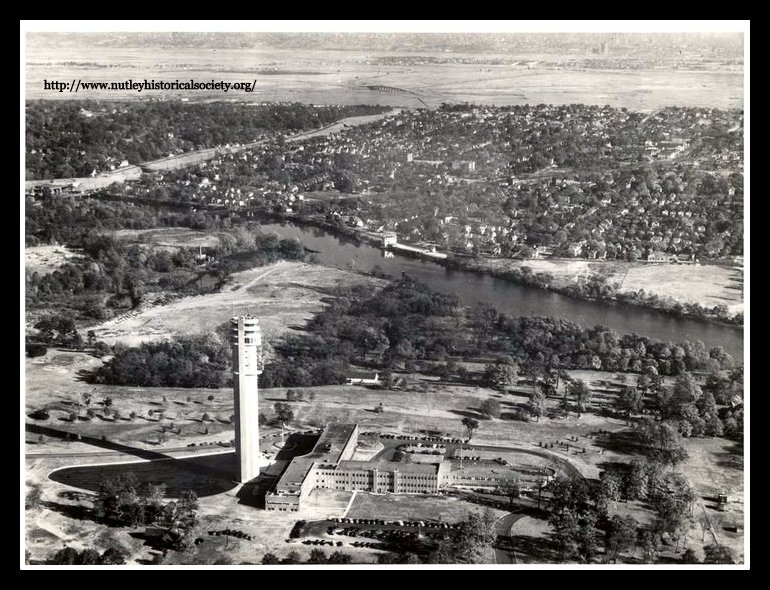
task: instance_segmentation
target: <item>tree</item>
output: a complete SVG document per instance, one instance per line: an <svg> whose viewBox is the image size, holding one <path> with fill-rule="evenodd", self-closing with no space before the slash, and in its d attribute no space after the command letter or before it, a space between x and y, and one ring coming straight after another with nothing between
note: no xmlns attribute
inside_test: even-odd
<svg viewBox="0 0 770 590"><path fill-rule="evenodd" d="M47 346L43 344L35 343L28 343L25 345L26 351L26 355L32 358L43 356L47 353Z"/></svg>
<svg viewBox="0 0 770 590"><path fill-rule="evenodd" d="M75 562L75 565L96 565L100 563L101 557L99 553L95 549L87 548L80 552Z"/></svg>
<svg viewBox="0 0 770 590"><path fill-rule="evenodd" d="M292 565L301 563L301 556L296 550L292 550L285 558L281 560L281 564L285 564Z"/></svg>
<svg viewBox="0 0 770 590"><path fill-rule="evenodd" d="M628 421L632 415L641 412L643 405L643 396L641 391L635 387L624 387L621 391L617 398L616 403L619 410L625 413L626 419Z"/></svg>
<svg viewBox="0 0 770 590"><path fill-rule="evenodd" d="M275 402L274 408L276 415L277 420L284 426L289 423L294 419L294 412L288 404L284 402Z"/></svg>
<svg viewBox="0 0 770 590"><path fill-rule="evenodd" d="M307 561L308 564L323 564L327 563L328 559L326 553L321 549L315 548L311 550L309 557Z"/></svg>
<svg viewBox="0 0 770 590"><path fill-rule="evenodd" d="M100 558L99 563L101 565L124 565L126 562L126 555L121 550L111 547L103 552Z"/></svg>
<svg viewBox="0 0 770 590"><path fill-rule="evenodd" d="M503 357L496 360L494 364L487 365L485 368L484 378L487 383L496 388L503 390L507 387L516 383L518 371L518 367L510 357Z"/></svg>
<svg viewBox="0 0 770 590"><path fill-rule="evenodd" d="M633 518L627 515L625 518L615 515L610 519L605 536L605 545L607 560L616 563L619 555L626 552L631 551L636 547L638 528L638 522Z"/></svg>
<svg viewBox="0 0 770 590"><path fill-rule="evenodd" d="M735 564L735 559L734 554L730 548L722 545L715 544L711 544L704 547L704 564Z"/></svg>
<svg viewBox="0 0 770 590"><path fill-rule="evenodd" d="M676 540L677 546L690 526L691 522L690 511L695 495L688 481L679 474L669 474L665 479L662 486L658 486L652 495L651 502L657 513L655 524L656 529L662 533L667 533Z"/></svg>
<svg viewBox="0 0 770 590"><path fill-rule="evenodd" d="M554 535L561 549L563 558L567 559L578 558L585 563L589 562L594 555L597 537L597 517L594 511L587 509L577 510L566 507L562 512L551 514L548 521L554 528Z"/></svg>
<svg viewBox="0 0 770 590"><path fill-rule="evenodd" d="M689 372L685 372L678 376L674 384L671 401L674 411L676 407L686 403L693 403L697 401L702 394L702 390L693 377Z"/></svg>
<svg viewBox="0 0 770 590"><path fill-rule="evenodd" d="M332 552L328 560L328 564L350 564L352 561L352 556L337 550Z"/></svg>
<svg viewBox="0 0 770 590"><path fill-rule="evenodd" d="M30 491L26 494L25 499L25 509L28 510L36 508L39 504L41 500L42 496L42 491L40 486L35 484L36 485L32 485Z"/></svg>
<svg viewBox="0 0 770 590"><path fill-rule="evenodd" d="M536 416L538 423L540 418L546 412L546 397L543 391L537 390L531 394L527 404L527 409L532 416Z"/></svg>
<svg viewBox="0 0 770 590"><path fill-rule="evenodd" d="M659 532L653 529L644 529L640 535L640 542L643 552L645 563L654 563L656 557L660 547L661 539Z"/></svg>
<svg viewBox="0 0 770 590"><path fill-rule="evenodd" d="M389 552L379 553L377 556L377 564L384 564L391 565L399 563L398 559L393 553Z"/></svg>
<svg viewBox="0 0 770 590"><path fill-rule="evenodd" d="M701 418L707 422L716 417L718 417L718 410L714 396L711 392L707 390L699 397L695 403L695 405Z"/></svg>
<svg viewBox="0 0 770 590"><path fill-rule="evenodd" d="M207 398L207 399L209 402L214 401L215 397L213 395L209 395Z"/></svg>
<svg viewBox="0 0 770 590"><path fill-rule="evenodd" d="M282 563L280 559L272 552L267 552L269 553L265 553L261 561L262 565L277 565Z"/></svg>
<svg viewBox="0 0 770 590"><path fill-rule="evenodd" d="M233 565L233 560L228 556L222 556L213 561L212 565Z"/></svg>
<svg viewBox="0 0 770 590"><path fill-rule="evenodd" d="M513 506L514 499L519 498L521 490L520 482L516 475L498 482L498 492L504 496L508 497L510 506Z"/></svg>
<svg viewBox="0 0 770 590"><path fill-rule="evenodd" d="M166 484L162 483L158 484L147 482L141 486L140 491L141 500L144 502L145 506L149 506L157 510L161 507L166 491Z"/></svg>
<svg viewBox="0 0 770 590"><path fill-rule="evenodd" d="M597 497L597 507L605 514L615 507L621 496L622 482L621 478L617 475L607 471L603 471L600 475L600 482Z"/></svg>
<svg viewBox="0 0 770 590"><path fill-rule="evenodd" d="M689 547L683 554L681 559L682 563L687 564L696 564L701 563L696 554L694 550Z"/></svg>
<svg viewBox="0 0 770 590"><path fill-rule="evenodd" d="M501 415L501 410L500 401L493 399L486 399L480 404L479 410L485 417L490 418L499 418Z"/></svg>
<svg viewBox="0 0 770 590"><path fill-rule="evenodd" d="M189 515L193 516L199 507L197 493L193 490L189 489L181 491L177 505L178 510L183 514Z"/></svg>
<svg viewBox="0 0 770 590"><path fill-rule="evenodd" d="M29 414L29 417L36 420L47 420L50 418L50 414L48 410L44 409L36 410Z"/></svg>
<svg viewBox="0 0 770 590"><path fill-rule="evenodd" d="M286 397L287 401L295 402L304 400L304 391L300 390L290 390L292 389L286 391Z"/></svg>
<svg viewBox="0 0 770 590"><path fill-rule="evenodd" d="M570 383L567 387L569 394L577 400L577 406L578 418L580 418L582 413L590 402L592 397L592 392L582 380L577 379Z"/></svg>
<svg viewBox="0 0 770 590"><path fill-rule="evenodd" d="M587 509L590 496L588 485L583 479L576 480L560 475L553 480L549 487L552 496L550 510L555 513L560 513L566 510L572 510L576 512L581 512Z"/></svg>
<svg viewBox="0 0 770 590"><path fill-rule="evenodd" d="M54 553L53 557L48 560L48 563L54 565L74 565L79 557L79 552L71 547L66 547Z"/></svg>
<svg viewBox="0 0 770 590"><path fill-rule="evenodd" d="M210 416L208 413L204 413L202 416L202 421L205 422L210 421Z"/></svg>
<svg viewBox="0 0 770 590"><path fill-rule="evenodd" d="M631 463L631 468L625 479L625 498L631 501L642 499L647 496L648 486L648 471L646 463L638 459L634 459Z"/></svg>
<svg viewBox="0 0 770 590"><path fill-rule="evenodd" d="M470 441L474 433L479 427L479 423L476 419L468 417L464 417L461 421L466 430L467 436L467 440Z"/></svg>

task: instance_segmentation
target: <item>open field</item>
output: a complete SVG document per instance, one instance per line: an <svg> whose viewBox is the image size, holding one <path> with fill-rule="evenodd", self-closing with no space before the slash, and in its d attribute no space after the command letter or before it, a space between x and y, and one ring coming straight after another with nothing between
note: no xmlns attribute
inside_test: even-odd
<svg viewBox="0 0 770 590"><path fill-rule="evenodd" d="M131 244L137 244L158 247L174 248L215 247L220 245L222 236L230 235L226 232L195 230L189 228L163 227L164 228L140 229L124 229L106 232L113 239Z"/></svg>
<svg viewBox="0 0 770 590"><path fill-rule="evenodd" d="M60 245L56 246L34 246L25 248L25 271L29 274L36 272L42 275L52 272L73 258L79 257L76 253L64 246Z"/></svg>
<svg viewBox="0 0 770 590"><path fill-rule="evenodd" d="M524 266L531 268L534 273L550 273L554 278L554 286L559 288L595 277L604 278L609 284L618 283L622 292L643 290L648 294L654 294L660 297L670 297L679 302L711 307L722 304L727 306L731 313L743 312L743 280L741 271L723 266L709 265L668 264L658 263L602 261L578 259L532 259L524 261L517 260L483 258L476 263L481 267L493 270L519 269Z"/></svg>
<svg viewBox="0 0 770 590"><path fill-rule="evenodd" d="M638 110L647 110L669 105L743 108L743 77L739 64L695 71L655 68L627 70L581 69L540 64L540 60L559 60L557 55L485 55L511 62L505 65L490 64L438 63L399 65L379 65L370 62L377 54L354 51L296 51L284 49L217 49L217 64L212 64L211 52L177 46L172 54L153 47L136 48L100 46L98 51L86 46L58 48L55 61L49 50L30 46L28 55L26 98L63 99L80 98L118 100L142 100L148 94L163 99L263 101L288 101L315 104L382 104L405 107L438 106L443 102L471 102L479 104L606 104ZM72 93L45 91L43 79L95 81L135 79L173 80L181 77L202 80L251 81L256 77L255 92L183 91L144 92L107 90ZM481 54L452 53L453 57L479 59ZM391 92L366 86L392 87L406 92ZM275 69L269 77L259 73L266 65ZM447 56L426 51L425 55ZM386 51L383 56L398 55Z"/></svg>
<svg viewBox="0 0 770 590"><path fill-rule="evenodd" d="M141 309L110 320L93 328L97 338L111 345L117 342L133 346L143 342L162 340L173 336L201 334L212 331L236 313L248 312L259 317L263 337L267 342L276 341L285 331L301 326L323 307L322 299L338 287L347 287L358 284L369 284L374 288L384 285L384 281L337 269L303 263L282 261L269 266L255 268L233 274L230 281L217 293L186 297L168 304Z"/></svg>
<svg viewBox="0 0 770 590"><path fill-rule="evenodd" d="M670 297L684 303L696 303L706 307L712 307L718 305L726 305L731 313L743 312L743 280L742 273L735 269L710 265L688 265L649 264L645 265L636 265L629 269L622 284L622 291L637 291L641 289L665 297Z"/></svg>

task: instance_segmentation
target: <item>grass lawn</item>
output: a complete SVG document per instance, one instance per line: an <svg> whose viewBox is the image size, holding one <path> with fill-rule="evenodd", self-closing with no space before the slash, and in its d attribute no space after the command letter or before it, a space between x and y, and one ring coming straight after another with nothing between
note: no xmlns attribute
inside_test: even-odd
<svg viewBox="0 0 770 590"><path fill-rule="evenodd" d="M420 495L382 495L358 492L351 507L346 516L350 518L380 518L386 520L421 520L427 522L438 522L455 523L463 520L471 513L480 513L484 508L464 501L457 498L451 497ZM496 517L503 515L503 511L492 509Z"/></svg>
<svg viewBox="0 0 770 590"><path fill-rule="evenodd" d="M133 460L132 455L66 457L60 454L105 452L100 436L104 435L109 445L124 445L140 450L176 456L190 453L187 444L227 442L234 437L229 418L233 411L231 390L141 388L91 385L78 380L78 370L96 367L101 361L85 354L51 350L43 357L26 360L27 377L26 412L48 406L52 418L32 424L82 437L80 441L45 435L41 443L37 433L27 433L27 480L42 487L45 499L57 505L78 506L78 502L58 496L75 489L47 477L56 467ZM314 399L290 403L297 417L289 430L306 430L334 422L358 422L362 431L418 435L428 430L459 438L467 437L460 420L469 415L480 419L470 445L506 446L542 451L539 442L550 447L544 450L593 479L611 463L626 463L638 455L625 420L603 411L565 417L543 416L539 422L509 419L527 400L532 387L522 381L507 394L482 387L443 383L418 376L413 391L388 391L355 386L326 386L307 389ZM724 528L743 521L743 456L741 447L722 439L688 439L686 445L690 458L678 468L690 479L707 512L719 542L742 554L743 532L730 532ZM266 550L283 555L296 546L284 542L297 516L269 514L239 502L237 487L220 489L213 485L201 500L202 523L221 528L239 528L255 536L255 542L238 541L235 563L258 561ZM86 546L94 542L101 551L107 543L120 542L127 546L134 561L150 558L149 550L124 533L82 521L73 508L28 510L28 543L34 559L43 558L66 542ZM467 510L479 508L453 499L410 496L373 496L358 494L349 514L370 517L460 519ZM97 415L102 414L104 398L109 397L124 417L134 410L139 416L134 420L91 419L72 422L64 421L72 410L84 415L85 409L76 407L82 393L90 393ZM595 398L609 405L623 382L613 373L574 371L572 375L583 379L598 392ZM260 411L270 418L276 401L286 401L286 388L261 390ZM505 419L481 419L477 412L480 401L490 398L500 401ZM274 425L261 426L262 450L275 457L278 430ZM702 530L697 519L703 515L704 507L695 506L693 526L686 544L701 552ZM725 513L716 513L709 498L723 488L733 499ZM195 549L202 560L219 552L216 542L207 542ZM93 489L92 472L82 469L69 473L83 479L75 485ZM365 436L367 456L382 448L377 440ZM647 519L643 507L623 505L639 521ZM372 550L351 548L364 560L374 561ZM536 457L514 452L513 461L536 462ZM149 409L166 411L161 421L147 415ZM547 399L549 410L558 408L560 397ZM170 475L172 480L187 477L190 470ZM158 436L165 428L168 439L159 445ZM171 469L161 462L146 470ZM173 557L180 560L195 559L193 554ZM383 413L372 411L382 401ZM202 423L202 414L208 413L211 420ZM172 422L180 435L168 430Z"/></svg>

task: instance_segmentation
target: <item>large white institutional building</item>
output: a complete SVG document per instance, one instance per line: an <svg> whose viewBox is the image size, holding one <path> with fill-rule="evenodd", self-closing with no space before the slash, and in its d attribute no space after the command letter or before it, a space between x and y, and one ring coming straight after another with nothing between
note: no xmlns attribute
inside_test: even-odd
<svg viewBox="0 0 770 590"><path fill-rule="evenodd" d="M260 466L264 464L260 451L258 395L258 377L262 372L262 345L261 332L258 319L247 315L231 317L231 337L233 357L233 376L235 427L235 442L238 466L237 480L243 484L259 475Z"/></svg>

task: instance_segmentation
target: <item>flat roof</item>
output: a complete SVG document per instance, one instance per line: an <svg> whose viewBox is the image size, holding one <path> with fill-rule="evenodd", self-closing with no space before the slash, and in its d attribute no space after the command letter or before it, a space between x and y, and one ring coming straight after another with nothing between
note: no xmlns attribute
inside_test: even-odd
<svg viewBox="0 0 770 590"><path fill-rule="evenodd" d="M276 491L298 491L313 464L319 462L337 464L344 449L357 427L357 424L340 424L334 423L326 426L312 450L308 454L293 458L276 485Z"/></svg>
<svg viewBox="0 0 770 590"><path fill-rule="evenodd" d="M308 460L303 457L299 457L292 460L289 464L284 472L280 477L276 485L276 491L281 492L299 492L300 487L313 463L313 460Z"/></svg>
<svg viewBox="0 0 770 590"><path fill-rule="evenodd" d="M390 461L362 461L348 460L339 462L339 469L354 469L367 470L376 469L383 472L399 471L401 473L421 473L426 474L438 472L438 463L405 463Z"/></svg>
<svg viewBox="0 0 770 590"><path fill-rule="evenodd" d="M312 459L318 461L324 461L334 463L338 462L343 451L357 427L357 424L334 424L327 425L318 440L312 451L300 458L305 459Z"/></svg>
<svg viewBox="0 0 770 590"><path fill-rule="evenodd" d="M276 488L277 492L299 493L302 484L314 464L324 465L330 468L342 470L369 470L376 469L382 472L392 472L421 474L425 475L439 473L441 466L441 462L429 463L405 463L390 461L370 461L340 460L341 455L357 428L357 424L329 424L325 428L312 450L308 454L296 457L291 461L277 482Z"/></svg>

